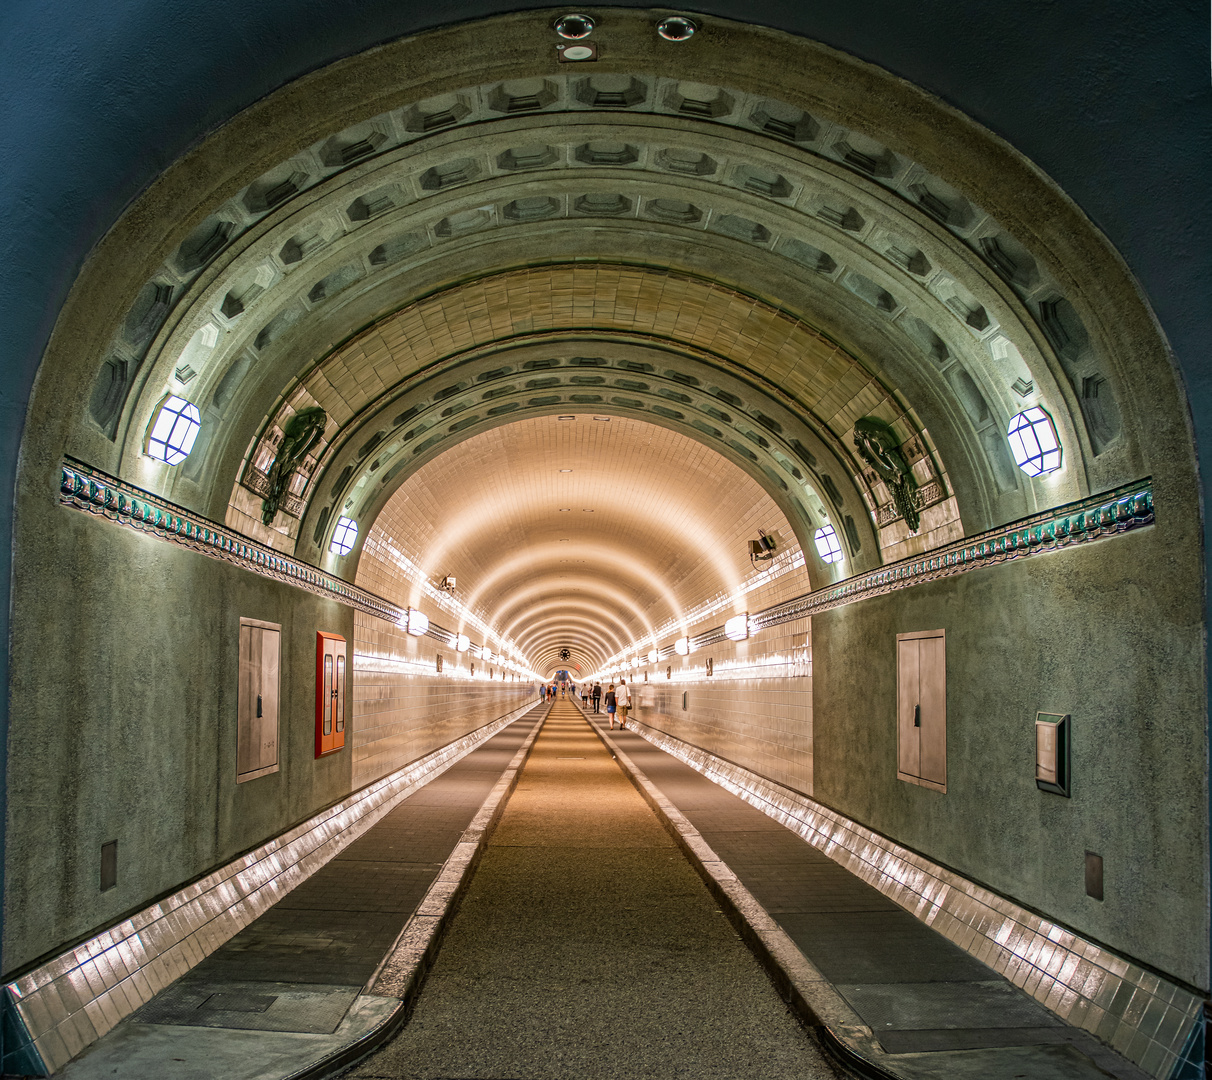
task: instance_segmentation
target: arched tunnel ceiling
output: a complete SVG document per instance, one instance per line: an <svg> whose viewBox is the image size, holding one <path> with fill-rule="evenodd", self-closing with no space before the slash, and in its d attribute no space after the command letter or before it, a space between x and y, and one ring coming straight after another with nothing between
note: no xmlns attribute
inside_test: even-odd
<svg viewBox="0 0 1212 1080"><path fill-rule="evenodd" d="M72 452L338 573L353 573L325 551L339 514L369 525L415 471L506 423L582 412L647 422L710 447L764 488L801 544L823 523L836 526L849 558L831 569L808 557L813 586L1145 472L1120 385L1124 361L1090 281L1057 254L1078 241L1046 215L1023 214L1001 178L1013 173L1059 215L1055 192L984 131L883 73L803 40L713 19L686 49L654 47L647 13L613 12L611 46L594 65L557 64L547 13L524 13L389 46L316 75L340 94L291 90L310 104L305 136L275 150L274 128L257 129L256 171L217 158L212 173L243 177L190 208L103 349ZM854 422L865 417L886 422L919 483L922 526L914 530L854 448ZM324 408L328 426L271 523L259 520L265 476L289 416L310 404ZM1037 403L1050 410L1066 450L1062 470L1031 482L1010 463L1003 431L1012 413ZM203 412L203 433L191 458L174 472L143 455L144 432L158 402L169 392L187 395ZM470 42L488 32L501 46L477 68Z"/></svg>
<svg viewBox="0 0 1212 1080"><path fill-rule="evenodd" d="M624 647L672 623L687 633L686 615L705 597L734 593L754 575L745 543L761 529L779 533L791 554L794 543L786 519L764 489L736 465L690 437L639 420L579 414L566 419L550 414L506 424L466 439L412 473L382 508L362 547L356 582L404 605L425 606L425 591L417 581L456 577L458 601L514 642L539 672L557 666L559 649L570 648L574 670L591 671ZM804 591L808 583L802 567L784 576L783 590Z"/></svg>

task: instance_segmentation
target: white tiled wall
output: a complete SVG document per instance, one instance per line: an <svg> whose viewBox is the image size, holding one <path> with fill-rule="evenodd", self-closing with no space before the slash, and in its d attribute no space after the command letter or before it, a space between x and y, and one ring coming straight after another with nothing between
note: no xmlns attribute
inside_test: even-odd
<svg viewBox="0 0 1212 1080"><path fill-rule="evenodd" d="M356 613L353 664L354 719L352 732L353 784L355 789L385 775L520 706L538 700L536 684L509 679L496 665L485 665L437 645L431 638L415 638L384 620ZM436 656L443 656L443 673L436 672ZM469 666L474 663L477 671L473 677Z"/></svg>
<svg viewBox="0 0 1212 1080"><path fill-rule="evenodd" d="M813 791L812 694L810 620L803 619L774 628L744 643L723 642L687 657L674 657L663 665L647 667L648 683L642 670L632 693L638 703L636 716L645 723L805 794ZM705 676L705 659L710 656L713 662L713 676Z"/></svg>

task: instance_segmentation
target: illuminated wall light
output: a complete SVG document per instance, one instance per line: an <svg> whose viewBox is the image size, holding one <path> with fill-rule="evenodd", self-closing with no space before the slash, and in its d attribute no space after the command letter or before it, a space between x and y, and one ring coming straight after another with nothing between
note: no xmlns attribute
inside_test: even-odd
<svg viewBox="0 0 1212 1080"><path fill-rule="evenodd" d="M655 649L651 649L647 654L647 658L649 663L656 663L659 657L658 651Z"/></svg>
<svg viewBox="0 0 1212 1080"><path fill-rule="evenodd" d="M429 630L429 620L427 616L419 610L410 608L407 614L407 631L410 635L419 637L424 635Z"/></svg>
<svg viewBox="0 0 1212 1080"><path fill-rule="evenodd" d="M459 634L457 638L456 647L458 652L466 652L470 647L470 640L468 636L464 634Z"/></svg>
<svg viewBox="0 0 1212 1080"><path fill-rule="evenodd" d="M725 634L730 640L737 641L744 640L749 637L748 612L728 619L725 624Z"/></svg>
<svg viewBox="0 0 1212 1080"><path fill-rule="evenodd" d="M1019 468L1030 476L1035 477L1054 471L1061 466L1062 451L1056 431L1050 416L1042 408L1034 407L1014 415L1008 426L1007 436L1015 462Z"/></svg>
<svg viewBox="0 0 1212 1080"><path fill-rule="evenodd" d="M349 517L341 516L337 522L329 548L330 552L339 556L345 556L353 549L358 533L357 523Z"/></svg>
<svg viewBox="0 0 1212 1080"><path fill-rule="evenodd" d="M148 428L144 450L148 456L171 465L177 465L184 461L192 449L201 426L199 411L196 406L175 395L169 395L157 407Z"/></svg>
<svg viewBox="0 0 1212 1080"><path fill-rule="evenodd" d="M815 531L814 542L820 558L827 564L831 564L839 562L845 557L838 538L832 525L828 524Z"/></svg>
<svg viewBox="0 0 1212 1080"><path fill-rule="evenodd" d="M675 652L681 656L685 656L689 654L690 650L690 642L688 637L681 637L676 640L674 644Z"/></svg>

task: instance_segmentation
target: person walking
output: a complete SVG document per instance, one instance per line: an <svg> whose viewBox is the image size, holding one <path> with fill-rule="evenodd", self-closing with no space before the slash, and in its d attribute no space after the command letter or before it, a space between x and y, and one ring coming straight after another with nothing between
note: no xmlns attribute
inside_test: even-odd
<svg viewBox="0 0 1212 1080"><path fill-rule="evenodd" d="M617 702L614 684L610 684L607 688L605 695L605 710L609 717L610 721L610 729L614 730L615 715L617 706Z"/></svg>
<svg viewBox="0 0 1212 1080"><path fill-rule="evenodd" d="M621 677L615 692L621 730L626 730L626 722L632 703L631 693L625 679Z"/></svg>
<svg viewBox="0 0 1212 1080"><path fill-rule="evenodd" d="M599 713L602 694L602 687L600 682L595 682L592 688L591 695L593 710L594 713Z"/></svg>

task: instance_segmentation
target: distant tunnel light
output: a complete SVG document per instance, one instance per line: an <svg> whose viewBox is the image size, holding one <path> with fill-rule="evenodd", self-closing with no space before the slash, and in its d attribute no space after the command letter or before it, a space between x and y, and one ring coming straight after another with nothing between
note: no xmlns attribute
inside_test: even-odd
<svg viewBox="0 0 1212 1080"><path fill-rule="evenodd" d="M340 556L346 555L353 549L358 533L357 523L349 517L341 516L336 526L330 546L330 552Z"/></svg>
<svg viewBox="0 0 1212 1080"><path fill-rule="evenodd" d="M148 456L171 465L177 465L186 459L192 449L201 426L199 410L196 406L175 395L168 395L157 409L149 425L145 451Z"/></svg>
<svg viewBox="0 0 1212 1080"><path fill-rule="evenodd" d="M464 634L459 634L457 637L456 648L458 652L466 652L470 647L470 640L468 636Z"/></svg>
<svg viewBox="0 0 1212 1080"><path fill-rule="evenodd" d="M681 656L685 656L689 654L690 650L690 643L688 637L681 637L676 640L674 644L675 652Z"/></svg>
<svg viewBox="0 0 1212 1080"><path fill-rule="evenodd" d="M1011 419L1007 431L1007 435L1014 459L1019 468L1030 476L1035 477L1054 471L1060 467L1062 454L1060 443L1050 416L1042 408L1034 407L1018 414Z"/></svg>
<svg viewBox="0 0 1212 1080"><path fill-rule="evenodd" d="M647 657L649 663L656 663L659 657L658 651L656 649L648 650Z"/></svg>
<svg viewBox="0 0 1212 1080"><path fill-rule="evenodd" d="M844 555L839 539L832 525L828 524L814 532L814 542L820 558L827 564L831 564L839 562L843 559Z"/></svg>
<svg viewBox="0 0 1212 1080"><path fill-rule="evenodd" d="M425 614L417 609L409 608L407 616L407 632L413 636L422 636L427 633L429 626L429 619Z"/></svg>
<svg viewBox="0 0 1212 1080"><path fill-rule="evenodd" d="M748 614L746 613L729 618L725 624L725 634L728 639L736 641L744 640L749 637Z"/></svg>

